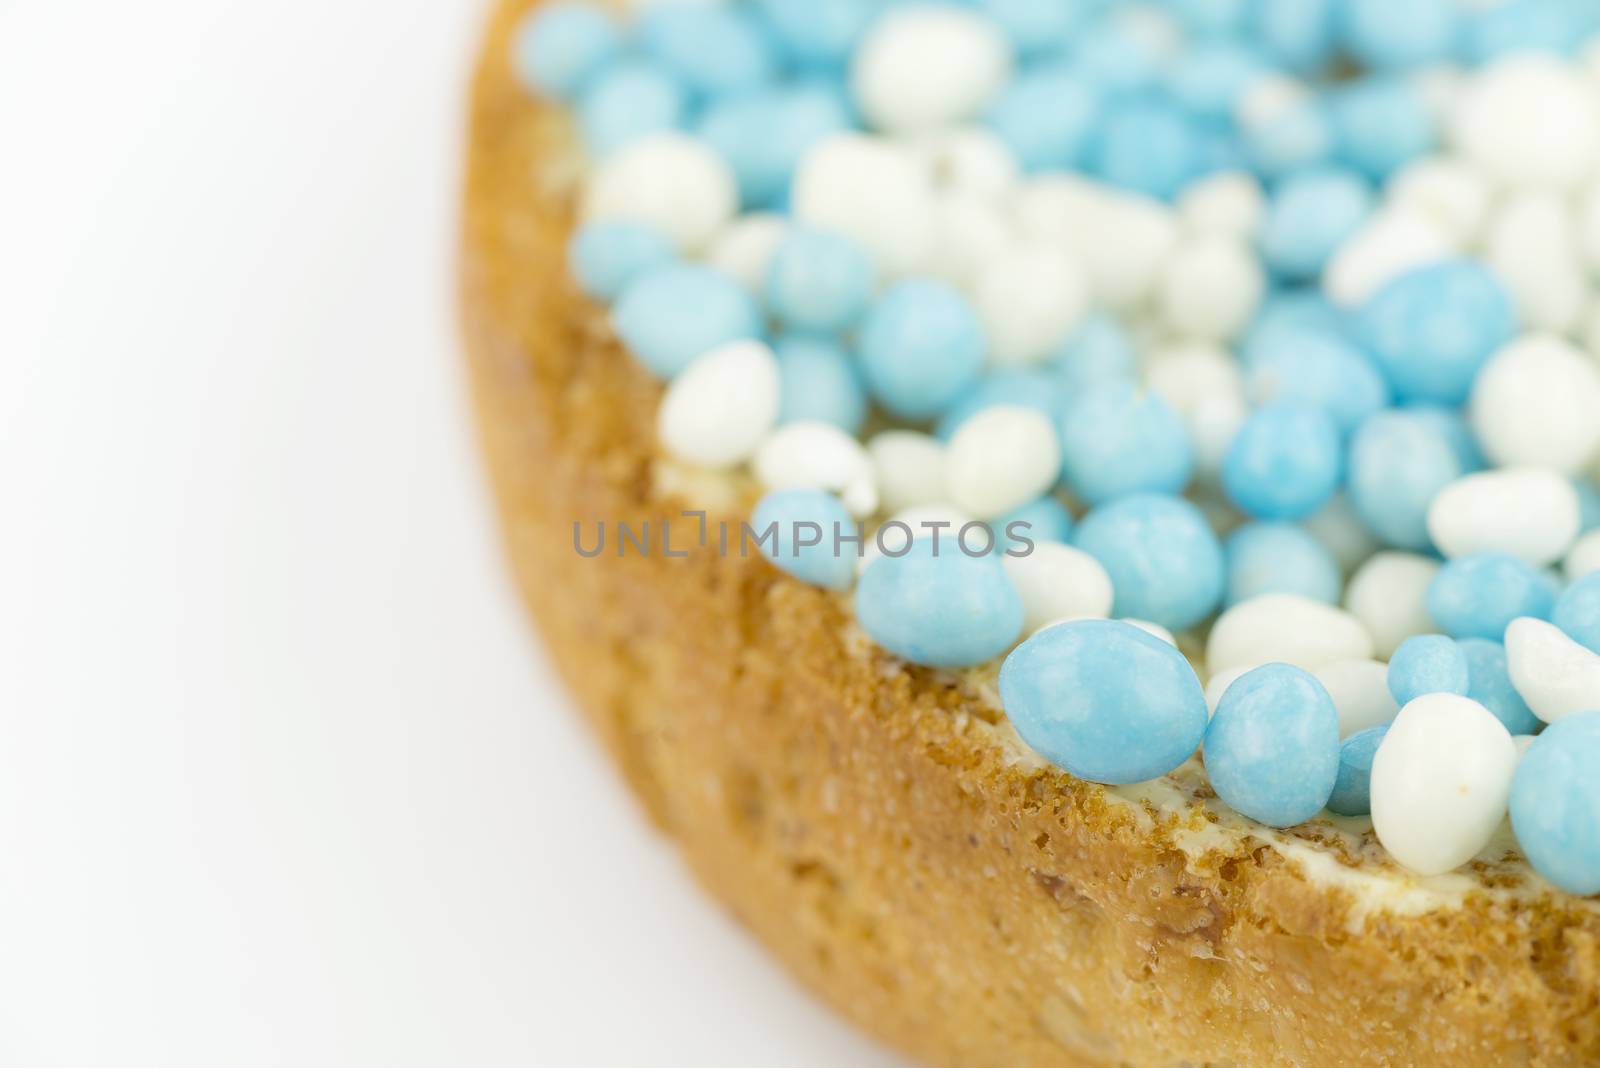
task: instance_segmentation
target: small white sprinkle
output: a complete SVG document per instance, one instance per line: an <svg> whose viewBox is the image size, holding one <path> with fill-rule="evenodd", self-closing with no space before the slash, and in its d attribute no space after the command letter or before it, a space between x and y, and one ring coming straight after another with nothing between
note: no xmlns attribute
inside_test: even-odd
<svg viewBox="0 0 1600 1068"><path fill-rule="evenodd" d="M1259 180L1247 172L1228 171L1209 176L1190 184L1179 197L1177 209L1184 228L1191 234L1232 238L1243 241L1253 240L1260 228L1265 208L1265 199Z"/></svg>
<svg viewBox="0 0 1600 1068"><path fill-rule="evenodd" d="M1449 259L1456 251L1450 236L1428 217L1412 209L1386 206L1364 223L1336 252L1324 272L1324 290L1335 303L1347 307L1358 306L1390 280L1414 268Z"/></svg>
<svg viewBox="0 0 1600 1068"><path fill-rule="evenodd" d="M753 462L753 471L758 481L767 489L816 489L838 494L849 513L858 517L873 514L879 507L874 467L865 449L854 437L832 424L803 420L786 424L771 433L760 445Z"/></svg>
<svg viewBox="0 0 1600 1068"><path fill-rule="evenodd" d="M696 358L667 388L658 411L658 434L663 445L672 456L688 463L711 468L728 467L748 459L777 420L780 388L777 360L769 348L758 341L734 341Z"/></svg>
<svg viewBox="0 0 1600 1068"><path fill-rule="evenodd" d="M947 498L960 508L981 519L995 518L1038 498L1054 484L1060 475L1061 459L1058 435L1052 421L1034 408L1000 405L981 410L963 422L949 442L946 463Z"/></svg>
<svg viewBox="0 0 1600 1068"><path fill-rule="evenodd" d="M1178 644L1176 637L1169 629L1157 623L1145 620L1133 618L1124 618L1119 621L1140 629L1176 648Z"/></svg>
<svg viewBox="0 0 1600 1068"><path fill-rule="evenodd" d="M1259 128L1278 120L1309 101L1313 94L1304 82L1283 74L1273 73L1256 78L1240 96L1234 110L1235 121L1241 126Z"/></svg>
<svg viewBox="0 0 1600 1068"><path fill-rule="evenodd" d="M1387 550L1374 555L1355 571L1345 592L1345 606L1367 629L1373 638L1377 657L1387 660L1408 637L1434 632L1435 628L1427 611L1425 601L1427 589L1440 569L1439 563L1421 555Z"/></svg>
<svg viewBox="0 0 1600 1068"><path fill-rule="evenodd" d="M1208 236L1185 241L1163 268L1158 294L1160 312L1168 329L1180 337L1210 341L1225 341L1234 337L1251 320L1259 304L1267 281L1259 259L1238 237Z"/></svg>
<svg viewBox="0 0 1600 1068"><path fill-rule="evenodd" d="M1197 341L1161 346L1151 352L1145 372L1145 385L1159 395L1178 413L1187 415L1209 400L1220 395L1243 397L1243 382L1238 363L1227 351L1215 343Z"/></svg>
<svg viewBox="0 0 1600 1068"><path fill-rule="evenodd" d="M1161 270L1179 243L1181 229L1174 209L1151 198L1121 191L1070 175L1047 175L1024 181L1013 207L1019 230L1031 240L1057 244L1085 268L1094 301L1112 310L1132 311L1150 297Z"/></svg>
<svg viewBox="0 0 1600 1068"><path fill-rule="evenodd" d="M1236 681L1260 664L1248 664L1212 673L1205 686L1204 693L1210 715L1214 715L1217 707L1229 687Z"/></svg>
<svg viewBox="0 0 1600 1068"><path fill-rule="evenodd" d="M1302 526L1329 550L1343 573L1350 574L1370 558L1381 546L1360 519L1346 494L1341 491L1336 493L1323 508L1301 522Z"/></svg>
<svg viewBox="0 0 1600 1068"><path fill-rule="evenodd" d="M1499 465L1545 466L1570 475L1586 468L1600 448L1600 364L1559 336L1530 334L1504 347L1480 371L1471 396L1471 422L1486 456Z"/></svg>
<svg viewBox="0 0 1600 1068"><path fill-rule="evenodd" d="M1025 632L1031 634L1065 618L1107 618L1113 603L1113 583L1100 563L1086 553L1061 543L1039 542L1028 555L1016 557L1003 555L1000 560L1023 603Z"/></svg>
<svg viewBox="0 0 1600 1068"><path fill-rule="evenodd" d="M784 216L771 213L753 213L738 218L713 240L706 258L708 264L735 279L748 290L759 295L765 292L769 267L774 254L788 232L789 224Z"/></svg>
<svg viewBox="0 0 1600 1068"><path fill-rule="evenodd" d="M1577 243L1586 266L1591 273L1600 275L1600 180L1590 183L1577 203Z"/></svg>
<svg viewBox="0 0 1600 1068"><path fill-rule="evenodd" d="M946 450L944 444L930 435L911 430L888 430L877 434L867 442L866 448L874 466L883 508L892 514L912 507L939 503L945 500L945 478Z"/></svg>
<svg viewBox="0 0 1600 1068"><path fill-rule="evenodd" d="M1089 272L1091 288L1097 299L1110 308L1126 310L1136 307L1151 294L1163 265L1168 261L1178 243L1180 231L1176 215L1169 206L1139 195L1114 193L1107 198L1093 225L1068 244Z"/></svg>
<svg viewBox="0 0 1600 1068"><path fill-rule="evenodd" d="M1477 241L1486 223L1493 191L1481 171L1453 157L1428 157L1408 165L1392 178L1386 193L1387 202L1398 210L1424 218L1439 229L1456 247L1467 248Z"/></svg>
<svg viewBox="0 0 1600 1068"><path fill-rule="evenodd" d="M1505 282L1524 325L1529 329L1565 333L1577 327L1589 292L1574 235L1575 220L1565 201L1548 192L1527 192L1513 197L1496 211L1485 237L1484 259Z"/></svg>
<svg viewBox="0 0 1600 1068"><path fill-rule="evenodd" d="M852 68L852 88L864 115L873 127L896 134L928 130L978 117L1010 78L1012 66L1011 48L996 24L978 14L947 7L930 5L904 7L881 18L859 46Z"/></svg>
<svg viewBox="0 0 1600 1068"><path fill-rule="evenodd" d="M1570 552L1565 563L1565 570L1569 579L1574 581L1587 575L1600 572L1600 530L1595 530L1581 537Z"/></svg>
<svg viewBox="0 0 1600 1068"><path fill-rule="evenodd" d="M1250 414L1250 408L1241 383L1236 389L1220 390L1200 398L1184 416L1195 450L1197 477L1214 484L1219 476L1224 459L1235 436Z"/></svg>
<svg viewBox="0 0 1600 1068"><path fill-rule="evenodd" d="M1215 673L1238 667L1283 662L1311 671L1338 661L1370 658L1373 654L1373 640L1359 620L1348 612L1297 594L1277 593L1256 597L1231 607L1217 620L1208 639L1206 654L1208 670Z"/></svg>
<svg viewBox="0 0 1600 1068"><path fill-rule="evenodd" d="M1537 717L1548 724L1575 713L1600 709L1600 655L1581 645L1551 623L1529 617L1515 619L1506 630L1505 641L1509 673L1514 687Z"/></svg>
<svg viewBox="0 0 1600 1068"><path fill-rule="evenodd" d="M975 293L985 265L1001 256L1018 243L1017 230L1006 213L991 198L961 190L936 192L930 227L929 241L919 270L971 294Z"/></svg>
<svg viewBox="0 0 1600 1068"><path fill-rule="evenodd" d="M1497 551L1511 554L1538 568L1562 560L1576 539L1580 528L1580 500L1569 478L1543 468L1500 468L1468 475L1449 484L1435 496L1427 515L1428 532L1437 548L1449 558L1485 551Z"/></svg>
<svg viewBox="0 0 1600 1068"><path fill-rule="evenodd" d="M1371 775L1372 818L1377 837L1397 862L1421 875L1437 875L1457 868L1486 847L1506 815L1512 777L1517 765L1517 749L1505 727L1482 704L1454 694L1434 693L1415 699L1402 709L1375 754Z"/></svg>
<svg viewBox="0 0 1600 1068"><path fill-rule="evenodd" d="M836 231L859 242L886 276L897 278L926 259L931 233L928 222L934 211L934 190L928 170L913 152L892 141L854 133L833 134L810 149L797 167L792 187L791 204L795 220Z"/></svg>
<svg viewBox="0 0 1600 1068"><path fill-rule="evenodd" d="M1470 79L1455 110L1449 133L1456 147L1495 179L1510 186L1569 189L1594 174L1600 162L1600 99L1579 69L1553 56L1519 53L1496 62Z"/></svg>
<svg viewBox="0 0 1600 1068"><path fill-rule="evenodd" d="M682 252L693 254L704 249L734 216L739 202L734 175L727 163L700 140L680 133L653 134L630 143L603 162L589 180L584 205L584 217L591 221L622 219L650 224L672 238Z"/></svg>
<svg viewBox="0 0 1600 1068"><path fill-rule="evenodd" d="M942 129L918 136L914 145L924 160L938 190L962 192L996 201L1002 200L1013 193L1020 179L1020 167L1010 147L994 132L982 126L964 126L950 129Z"/></svg>
<svg viewBox="0 0 1600 1068"><path fill-rule="evenodd" d="M1088 293L1083 271L1072 258L1060 250L1036 246L1013 247L986 261L979 272L974 293L976 305L984 323L991 363L998 367L1041 363L1065 341L1088 307Z"/></svg>
<svg viewBox="0 0 1600 1068"><path fill-rule="evenodd" d="M1388 669L1385 663L1370 658L1337 662L1324 666L1314 673L1332 698L1338 713L1341 737L1345 738L1360 731L1393 721L1399 711L1399 707L1389 689L1387 682Z"/></svg>

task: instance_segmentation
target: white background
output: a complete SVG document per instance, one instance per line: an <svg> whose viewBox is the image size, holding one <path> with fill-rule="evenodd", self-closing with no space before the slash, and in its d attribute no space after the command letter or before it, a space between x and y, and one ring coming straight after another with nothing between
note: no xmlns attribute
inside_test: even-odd
<svg viewBox="0 0 1600 1068"><path fill-rule="evenodd" d="M467 0L0 0L0 1066L162 1066L878 1065L891 1063L809 1001L692 885L669 848L650 833L551 680L507 588L466 421L450 300L463 93L481 9Z"/></svg>

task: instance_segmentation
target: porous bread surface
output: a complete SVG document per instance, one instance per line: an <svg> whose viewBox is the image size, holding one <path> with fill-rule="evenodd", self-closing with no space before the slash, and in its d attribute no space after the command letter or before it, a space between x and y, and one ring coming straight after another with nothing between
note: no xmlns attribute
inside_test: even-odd
<svg viewBox="0 0 1600 1068"><path fill-rule="evenodd" d="M567 683L654 821L675 839L696 876L812 989L871 1033L929 1063L960 1066L1175 1065L1600 1065L1600 905L1550 890L1502 845L1452 877L1419 881L1389 864L1362 823L1320 821L1283 833L1248 824L1217 803L1193 764L1146 788L1112 790L1078 781L1028 756L996 708L992 671L950 675L908 667L877 650L856 631L845 600L786 578L759 558L696 549L683 559L633 552L582 559L574 549L575 522L591 547L597 527L673 521L673 550L692 543L681 508L705 506L736 523L750 503L747 489L679 478L654 449L654 415L661 388L621 350L602 313L575 291L564 265L579 166L566 116L528 100L509 73L509 37L529 0L506 0L494 14L473 92L461 273L464 333L479 424L518 584Z"/></svg>

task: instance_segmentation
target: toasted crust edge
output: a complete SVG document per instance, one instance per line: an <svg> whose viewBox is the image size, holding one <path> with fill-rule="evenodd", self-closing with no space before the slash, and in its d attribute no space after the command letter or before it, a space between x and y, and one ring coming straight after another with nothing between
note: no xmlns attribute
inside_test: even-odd
<svg viewBox="0 0 1600 1068"><path fill-rule="evenodd" d="M521 591L569 686L655 823L675 838L694 873L813 990L872 1033L930 1063L952 1065L1589 1065L1600 1063L1600 919L1590 904L1553 893L1513 897L1471 892L1458 906L1406 917L1373 910L1352 931L1350 891L1313 878L1269 841L1237 833L1198 855L1177 842L1181 819L1109 801L1101 788L1009 759L981 702L955 680L902 666L857 643L838 599L785 578L758 559L694 550L687 559L577 555L572 524L659 523L681 507L656 489L653 427L659 388L620 349L600 313L572 288L564 264L572 217L572 137L564 116L533 104L513 82L507 58L515 22L534 0L506 0L493 14L473 92L460 271L461 317L480 434L503 520L506 548Z"/></svg>

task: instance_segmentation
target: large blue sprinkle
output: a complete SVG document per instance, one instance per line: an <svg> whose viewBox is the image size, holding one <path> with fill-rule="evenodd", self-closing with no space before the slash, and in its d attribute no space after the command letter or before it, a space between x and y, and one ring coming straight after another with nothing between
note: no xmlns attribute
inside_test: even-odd
<svg viewBox="0 0 1600 1068"><path fill-rule="evenodd" d="M1526 617L1549 620L1556 601L1556 589L1552 579L1518 558L1500 552L1485 552L1463 556L1448 562L1433 579L1426 593L1426 608L1433 621L1449 635L1459 638L1475 637L1503 641L1506 629L1515 618Z"/></svg>
<svg viewBox="0 0 1600 1068"><path fill-rule="evenodd" d="M743 12L720 6L681 4L651 7L639 21L638 33L645 52L672 71L694 91L707 95L726 94L753 89L775 76L778 65L776 45L760 21Z"/></svg>
<svg viewBox="0 0 1600 1068"><path fill-rule="evenodd" d="M834 496L817 490L793 489L770 493L759 502L752 515L751 525L760 551L779 568L806 583L836 590L847 590L854 579L858 558L857 543L846 540L860 535L857 524Z"/></svg>
<svg viewBox="0 0 1600 1068"><path fill-rule="evenodd" d="M1470 261L1453 261L1416 268L1391 280L1361 307L1357 320L1358 335L1384 371L1401 400L1455 406L1465 403L1478 371L1494 353L1516 335L1518 321L1509 295L1496 277L1483 265Z"/></svg>
<svg viewBox="0 0 1600 1068"><path fill-rule="evenodd" d="M1169 772L1191 757L1206 727L1207 711L1203 691L1192 667L1173 646L1132 625L1108 620L1087 620L1054 625L1033 636L1006 659L1000 674L1000 694L1008 718L1026 742L1052 762L1084 780L1114 784L1140 783Z"/></svg>
<svg viewBox="0 0 1600 1068"><path fill-rule="evenodd" d="M946 668L968 667L989 661L1011 647L1023 628L1023 607L997 556L970 556L952 539L917 538L901 556L880 555L862 574L855 596L856 619L869 636L884 649L917 665Z"/></svg>
<svg viewBox="0 0 1600 1068"><path fill-rule="evenodd" d="M1330 799L1338 777L1341 751L1337 712L1332 699L1316 678L1300 668L1285 664L1269 664L1244 674L1225 691L1205 732L1205 765L1212 786L1223 800L1239 812L1268 826L1283 827L1300 823L1316 815Z"/></svg>
<svg viewBox="0 0 1600 1068"><path fill-rule="evenodd" d="M1225 542L1228 581L1225 605L1230 606L1271 593L1292 593L1330 604L1338 603L1343 584L1339 566L1328 549L1304 528L1288 523L1251 523L1233 532Z"/></svg>
<svg viewBox="0 0 1600 1068"><path fill-rule="evenodd" d="M591 4L569 3L552 3L539 8L528 17L519 29L514 48L514 67L521 82L535 93L560 100L572 100L592 77L619 53L622 35L607 14Z"/></svg>
<svg viewBox="0 0 1600 1068"><path fill-rule="evenodd" d="M1600 653L1600 573L1594 573L1574 581L1559 597L1550 616L1551 621L1575 641L1596 653Z"/></svg>
<svg viewBox="0 0 1600 1068"><path fill-rule="evenodd" d="M1343 477L1343 446L1338 426L1326 412L1316 407L1279 402L1256 410L1238 431L1223 460L1222 483L1229 498L1246 513L1257 518L1288 520L1306 518L1321 508L1340 485Z"/></svg>
<svg viewBox="0 0 1600 1068"><path fill-rule="evenodd" d="M693 359L729 341L761 337L763 327L760 312L753 297L733 279L709 268L674 263L645 273L626 288L612 309L612 323L635 357L660 378L675 378Z"/></svg>
<svg viewBox="0 0 1600 1068"><path fill-rule="evenodd" d="M1362 816L1370 813L1370 785L1372 764L1378 749L1390 726L1385 724L1358 732L1345 739L1340 748L1338 773L1333 791L1326 804L1329 811L1342 816Z"/></svg>
<svg viewBox="0 0 1600 1068"><path fill-rule="evenodd" d="M865 390L854 362L840 345L830 340L791 334L780 339L775 350L780 372L780 423L820 420L855 435L865 421L868 407Z"/></svg>
<svg viewBox="0 0 1600 1068"><path fill-rule="evenodd" d="M1125 382L1112 382L1091 387L1068 399L1061 411L1058 426L1061 437L1064 480L1076 496L1093 506L1137 493L1177 493L1189 483L1194 469L1194 452L1189 434L1180 416L1161 395Z"/></svg>
<svg viewBox="0 0 1600 1068"><path fill-rule="evenodd" d="M1600 765L1600 709L1566 717L1551 726L1532 743L1518 767L1511 789L1510 814L1519 845L1537 871L1560 889L1576 895L1600 894L1600 776L1594 772Z"/></svg>
<svg viewBox="0 0 1600 1068"><path fill-rule="evenodd" d="M1178 497L1161 495L1137 495L1123 498L1093 510L1080 523L1074 535L1075 546L1095 557L1111 577L1115 592L1115 615L1151 621L1178 632L1203 621L1220 606L1224 587L1224 553L1215 533L1197 507Z"/></svg>
<svg viewBox="0 0 1600 1068"><path fill-rule="evenodd" d="M615 220L586 225L569 242L569 264L574 276L585 293L598 300L613 301L638 277L675 260L676 254L671 241L659 230L646 224L623 220Z"/></svg>
<svg viewBox="0 0 1600 1068"><path fill-rule="evenodd" d="M1399 646L1389 661L1387 680L1389 689L1397 704L1402 707L1418 697L1434 693L1446 693L1466 696L1470 689L1470 663L1465 651L1454 640L1441 635L1420 635L1409 638Z"/></svg>
<svg viewBox="0 0 1600 1068"><path fill-rule="evenodd" d="M1353 433L1366 419L1389 406L1393 400L1387 382L1366 354L1339 333L1310 327L1285 326L1259 339L1246 376L1247 391L1253 403L1260 405L1279 401L1318 408L1332 417L1346 435Z"/></svg>
<svg viewBox="0 0 1600 1068"><path fill-rule="evenodd" d="M1258 244L1265 264L1283 278L1298 281L1315 280L1339 246L1367 219L1374 207L1376 198L1369 182L1351 170L1318 165L1294 173L1276 188L1268 205Z"/></svg>
<svg viewBox="0 0 1600 1068"><path fill-rule="evenodd" d="M1387 546L1422 552L1432 547L1427 527L1427 511L1435 495L1446 485L1472 470L1445 423L1426 411L1392 409L1376 413L1358 426L1350 447L1347 483L1351 504L1367 529Z"/></svg>
<svg viewBox="0 0 1600 1068"><path fill-rule="evenodd" d="M969 301L954 289L936 281L915 279L900 282L885 292L871 309L861 329L858 342L862 366L870 392L885 409L903 418L915 420L936 416L965 393L977 379L983 363L986 345L982 324Z"/></svg>
<svg viewBox="0 0 1600 1068"><path fill-rule="evenodd" d="M595 157L602 158L647 135L678 129L684 125L690 109L687 94L680 81L659 67L643 60L622 60L611 65L588 84L577 106L578 122L586 148Z"/></svg>
<svg viewBox="0 0 1600 1068"><path fill-rule="evenodd" d="M1467 658L1469 679L1467 696L1481 704L1497 717L1513 736L1537 734L1543 726L1510 680L1507 655L1504 645L1499 642L1481 638L1467 638L1459 641L1458 645Z"/></svg>

